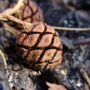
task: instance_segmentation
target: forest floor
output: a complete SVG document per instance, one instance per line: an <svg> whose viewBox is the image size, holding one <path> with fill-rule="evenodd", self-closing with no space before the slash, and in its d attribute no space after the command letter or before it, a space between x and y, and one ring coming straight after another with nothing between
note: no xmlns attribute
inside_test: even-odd
<svg viewBox="0 0 90 90"><path fill-rule="evenodd" d="M56 0L53 2L50 0L34 0L43 10L45 21L48 24L53 26L57 26L68 27L72 28L72 31L62 31L64 30L58 31L60 37L63 44L63 58L62 62L56 69L52 70L47 70L38 72L34 71L19 63L16 62L21 58L18 57L17 52L15 48L15 36L14 36L5 30L5 29L0 22L0 50L2 50L5 56L5 58L7 61L8 66L6 71L3 61L3 59L0 55L0 90L48 90L48 85L47 87L46 82L53 83L57 85L62 85L68 89L66 90L90 90L90 78L89 80L90 74L90 55L89 57L90 51L90 31L74 31L73 28L86 28L90 27L90 0L62 0L60 1ZM8 6L11 2L16 0L0 0L0 12L4 11Z"/></svg>

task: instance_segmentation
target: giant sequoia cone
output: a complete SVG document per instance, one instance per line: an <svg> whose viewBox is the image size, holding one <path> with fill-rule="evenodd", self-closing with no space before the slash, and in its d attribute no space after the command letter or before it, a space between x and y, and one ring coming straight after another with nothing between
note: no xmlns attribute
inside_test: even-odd
<svg viewBox="0 0 90 90"><path fill-rule="evenodd" d="M62 57L62 46L61 41L59 37L53 27L50 26L41 22L36 24L35 24L28 29L21 32L22 33L18 36L16 41L18 53L24 58L24 61L22 61L31 67L37 70L55 68L55 66L56 66L61 63Z"/></svg>
<svg viewBox="0 0 90 90"><path fill-rule="evenodd" d="M31 23L43 21L43 14L41 8L34 2L30 0L24 0L23 4L24 2L24 4L20 9L20 11L19 9L15 15L16 17L24 21L31 22ZM10 7L12 7L16 4L14 2L13 5L12 3Z"/></svg>

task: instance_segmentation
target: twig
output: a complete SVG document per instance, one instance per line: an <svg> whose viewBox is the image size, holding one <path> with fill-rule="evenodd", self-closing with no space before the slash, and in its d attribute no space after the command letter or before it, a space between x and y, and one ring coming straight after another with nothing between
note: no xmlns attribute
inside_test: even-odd
<svg viewBox="0 0 90 90"><path fill-rule="evenodd" d="M23 4L23 2L22 4L23 0L19 0L15 7L12 9L8 9L2 13L0 15L0 20L6 21L9 20L18 24L21 24L23 28L27 28L28 26L33 25L31 23L25 22L10 15L16 13L18 10Z"/></svg>
<svg viewBox="0 0 90 90"><path fill-rule="evenodd" d="M81 72L81 74L85 80L86 82L86 84L87 82L90 88L90 79L87 73L85 72Z"/></svg>
<svg viewBox="0 0 90 90"><path fill-rule="evenodd" d="M0 17L0 20L6 20L6 19L21 25L23 28L27 28L31 26L32 25L34 24L30 23L29 23L16 18L10 15L4 14L0 15L3 17ZM74 28L62 27L53 27L57 30L62 30L75 31L73 30L78 31L86 31L90 30L90 28Z"/></svg>
<svg viewBox="0 0 90 90"><path fill-rule="evenodd" d="M63 27L59 27L53 26L56 30L60 30L71 31L89 31L90 29L90 28L75 28Z"/></svg>
<svg viewBox="0 0 90 90"><path fill-rule="evenodd" d="M0 20L7 21L8 20L18 23L16 24L20 24L26 27L28 25L29 24L25 22L21 22L23 21L12 16L9 15L16 13L18 10L23 4L23 0L18 0L18 2L15 6L15 7L11 9L7 9L7 10L0 14ZM26 25L26 24L27 24L27 25Z"/></svg>
<svg viewBox="0 0 90 90"><path fill-rule="evenodd" d="M0 50L0 55L2 56L5 68L6 69L7 69L7 65L6 60L3 53L1 49Z"/></svg>
<svg viewBox="0 0 90 90"><path fill-rule="evenodd" d="M0 20L6 20L8 19L4 17L7 16L8 18L8 15L11 15L17 12L19 8L23 5L23 0L18 0L18 1L14 8L5 10L4 12L0 14Z"/></svg>
<svg viewBox="0 0 90 90"><path fill-rule="evenodd" d="M27 28L31 26L32 25L34 24L30 23L29 23L16 18L10 15L6 14L0 14L0 20L6 20L4 21L9 20L16 23L21 25L23 28ZM74 30L77 31L86 31L90 30L90 28L73 28L61 27L53 27L57 30L61 30L74 31Z"/></svg>
<svg viewBox="0 0 90 90"><path fill-rule="evenodd" d="M5 23L3 24L5 28L5 30L6 30L10 32L11 33L16 36L20 34L20 31L17 30Z"/></svg>
<svg viewBox="0 0 90 90"><path fill-rule="evenodd" d="M73 42L73 44L77 45L82 44L86 44L90 43L90 38L85 38L83 39L78 39Z"/></svg>
<svg viewBox="0 0 90 90"><path fill-rule="evenodd" d="M27 28L28 26L33 25L33 24L26 22L23 21L12 16L9 15L16 13L18 10L23 4L23 2L22 4L23 0L19 0L15 7L12 9L8 9L2 13L0 15L0 20L5 20L5 21L9 20L17 23L17 24L21 24L23 28ZM72 28L64 27L60 27L52 26L57 30L63 30L67 31L65 30L70 31L86 31L90 30L90 28Z"/></svg>
<svg viewBox="0 0 90 90"><path fill-rule="evenodd" d="M29 23L16 18L12 16L5 14L0 15L2 16L0 19L0 20L4 20L8 19L8 20L16 22L17 24L21 24L24 28L26 28L34 24L30 23ZM57 30L61 30L70 31L86 31L90 30L90 28L74 28L62 27L53 27Z"/></svg>
<svg viewBox="0 0 90 90"><path fill-rule="evenodd" d="M8 9L2 13L5 13L9 15L16 13L18 10L18 8L19 10L22 5L23 7L23 1L25 0L18 0L18 1L14 8L10 9Z"/></svg>
<svg viewBox="0 0 90 90"><path fill-rule="evenodd" d="M61 37L61 40L62 42L67 48L72 49L74 48L74 46L71 40L68 39L64 37Z"/></svg>
<svg viewBox="0 0 90 90"><path fill-rule="evenodd" d="M23 28L27 28L31 26L32 24L21 20L16 18L10 15L4 14L3 14L1 19L0 17L0 20L4 20L2 19L6 20L5 19L9 20L18 24L21 24Z"/></svg>
<svg viewBox="0 0 90 90"><path fill-rule="evenodd" d="M19 10L17 9L21 9L19 8L24 5L23 2L25 0L18 0L18 2L15 6L11 11L9 14L13 14L17 12Z"/></svg>
<svg viewBox="0 0 90 90"><path fill-rule="evenodd" d="M7 19L15 22L22 25L24 28L28 28L26 27L33 25L32 23L29 23L16 18L12 16L6 14L2 14L2 18L1 16L0 20L4 20ZM86 31L90 30L90 28L74 28L62 27L53 27L57 30L63 30L67 31L65 30L70 31L75 31L73 30L78 31Z"/></svg>
<svg viewBox="0 0 90 90"><path fill-rule="evenodd" d="M22 25L23 28L28 28L28 26L33 25L31 23L23 22L23 21L12 16L10 15L16 13L18 10L23 4L23 1L25 0L18 0L18 1L14 8L10 9L8 9L2 13L0 15L0 20L6 21L9 20L18 24Z"/></svg>

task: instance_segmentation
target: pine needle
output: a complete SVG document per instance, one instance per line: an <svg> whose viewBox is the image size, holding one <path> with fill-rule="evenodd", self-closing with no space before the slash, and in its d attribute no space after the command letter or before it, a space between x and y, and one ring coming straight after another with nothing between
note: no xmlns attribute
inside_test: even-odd
<svg viewBox="0 0 90 90"><path fill-rule="evenodd" d="M5 30L6 30L15 36L19 35L20 33L21 32L17 30L5 23L3 24L5 28Z"/></svg>
<svg viewBox="0 0 90 90"><path fill-rule="evenodd" d="M6 70L7 68L7 64L4 54L0 48L0 54L2 57L4 64Z"/></svg>
<svg viewBox="0 0 90 90"><path fill-rule="evenodd" d="M75 28L63 27L59 27L53 26L56 30L60 30L61 32L61 30L66 31L90 31L90 28Z"/></svg>
<svg viewBox="0 0 90 90"><path fill-rule="evenodd" d="M86 82L89 86L90 88L90 79L87 73L85 72L81 72L81 74L85 80Z"/></svg>

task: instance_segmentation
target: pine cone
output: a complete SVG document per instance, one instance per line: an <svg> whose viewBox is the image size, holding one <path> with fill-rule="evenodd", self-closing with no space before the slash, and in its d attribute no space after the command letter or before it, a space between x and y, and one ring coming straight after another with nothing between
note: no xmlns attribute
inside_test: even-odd
<svg viewBox="0 0 90 90"><path fill-rule="evenodd" d="M24 61L22 61L34 69L39 70L44 69L48 69L52 68L52 69L56 67L57 65L61 63L62 57L62 45L59 37L56 33L53 27L50 26L41 22L36 24L35 24L28 29L21 32L22 33L18 36L16 41L18 53L26 60Z"/></svg>
<svg viewBox="0 0 90 90"><path fill-rule="evenodd" d="M15 18L16 17L24 21L31 22L31 23L43 21L43 14L41 8L34 2L30 0L24 0L23 4L24 2L24 5L19 9L21 10L17 10L19 11L15 14ZM10 7L12 7L16 4L14 2L13 5L12 3Z"/></svg>

